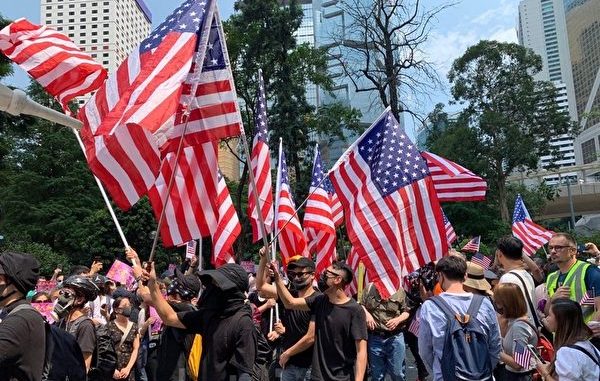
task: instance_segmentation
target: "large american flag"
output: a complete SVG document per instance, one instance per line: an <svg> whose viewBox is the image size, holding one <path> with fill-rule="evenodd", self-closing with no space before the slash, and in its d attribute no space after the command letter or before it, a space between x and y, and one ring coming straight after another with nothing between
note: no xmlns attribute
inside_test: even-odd
<svg viewBox="0 0 600 381"><path fill-rule="evenodd" d="M213 249L213 262L216 268L226 263L231 263L235 262L233 250L233 244L241 232L241 226L228 189L224 177L219 169L217 176L218 181L217 188L218 194L217 198L218 214L218 219L217 224L212 233Z"/></svg>
<svg viewBox="0 0 600 381"><path fill-rule="evenodd" d="M473 252L475 253L479 251L480 245L480 236L478 236L473 238L466 243L461 250L462 251L469 252Z"/></svg>
<svg viewBox="0 0 600 381"><path fill-rule="evenodd" d="M485 200L487 185L484 180L467 169L449 160L435 154L428 152L421 152L421 154L426 161L432 177L439 201L441 202L460 201L480 201Z"/></svg>
<svg viewBox="0 0 600 381"><path fill-rule="evenodd" d="M401 287L403 277L425 264L442 257L448 250L441 208L426 163L415 146L408 138L388 108L346 152L339 160L331 171L329 176L343 206L350 242L365 265L370 281L374 282L383 298L388 297Z"/></svg>
<svg viewBox="0 0 600 381"><path fill-rule="evenodd" d="M520 194L518 194L515 203L515 207L513 215L512 234L523 242L523 252L530 256L532 255L552 238L554 233L533 222Z"/></svg>
<svg viewBox="0 0 600 381"><path fill-rule="evenodd" d="M449 246L457 239L457 236L450 222L444 212L442 210L442 213L445 229L447 241Z"/></svg>
<svg viewBox="0 0 600 381"><path fill-rule="evenodd" d="M107 71L89 55L83 52L65 35L48 27L34 24L21 17L0 31L0 50L10 59L26 71L44 87L48 93L57 98L64 110L68 112L68 102L76 97L93 91L100 87L107 77Z"/></svg>
<svg viewBox="0 0 600 381"><path fill-rule="evenodd" d="M316 145L309 195L307 199L303 223L308 243L308 248L310 253L316 253L316 273L320 274L333 262L336 256L336 229L333 217L334 209L337 206L341 210L341 205L333 187L329 179L325 176L326 170L323 165L318 147Z"/></svg>
<svg viewBox="0 0 600 381"><path fill-rule="evenodd" d="M82 137L86 146L88 163L95 175L100 178L119 207L127 209L152 188L160 171L161 161L178 146L185 124L184 114L189 116L184 142L185 147L196 146L211 139L239 134L241 119L226 50L222 28L214 0L188 0L179 7L140 44L108 79L80 111L79 117L83 123Z"/></svg>
<svg viewBox="0 0 600 381"><path fill-rule="evenodd" d="M271 233L274 217L272 187L270 156L270 150L268 146L268 132L266 100L262 71L259 70L258 78L257 101L255 111L255 136L254 134L251 156L251 165L256 184L262 217L265 224L265 229L267 234ZM258 209L255 202L255 197L253 193L252 184L250 184L248 191L248 214L252 227L253 243L263 238L259 223Z"/></svg>
<svg viewBox="0 0 600 381"><path fill-rule="evenodd" d="M280 141L279 152L279 160L277 176L276 207L276 222L280 251L283 264L286 266L288 259L296 255L308 256L306 239L301 226L297 215L295 212L295 205L292 196L289 180L286 161L281 142Z"/></svg>
<svg viewBox="0 0 600 381"><path fill-rule="evenodd" d="M216 142L209 142L198 146L186 147L180 153L177 166L175 162L176 152L168 152L162 165L160 174L148 194L157 221L165 208L166 208L163 222L161 226L161 237L164 245L168 247L186 242L196 238L211 236L217 223L218 218L216 201L218 193L217 173L218 169L217 154L218 147ZM167 201L167 189L174 170L175 172L175 179Z"/></svg>

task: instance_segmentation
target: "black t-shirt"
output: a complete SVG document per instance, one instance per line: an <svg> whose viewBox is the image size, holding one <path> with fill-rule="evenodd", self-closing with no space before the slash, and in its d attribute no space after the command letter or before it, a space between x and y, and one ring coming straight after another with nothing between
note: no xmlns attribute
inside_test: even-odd
<svg viewBox="0 0 600 381"><path fill-rule="evenodd" d="M171 381L176 381L180 380L180 372L185 373L185 368L187 360L186 355L187 345L190 340L185 339L193 336L187 330L168 326L165 326L160 337L160 343L157 350L157 361L158 365L157 372L157 380ZM176 312L194 311L193 305L189 303L169 303Z"/></svg>
<svg viewBox="0 0 600 381"><path fill-rule="evenodd" d="M178 318L190 332L202 334L202 350L199 379L215 381L229 381L231 376L235 377L240 373L252 374L256 356L257 341L256 332L251 314L250 306L245 306L230 316L214 318L210 321L204 321L202 311L194 311L178 313Z"/></svg>
<svg viewBox="0 0 600 381"><path fill-rule="evenodd" d="M58 326L74 336L83 354L88 353L93 353L96 346L96 336L94 323L92 321L86 314L76 319L68 322L64 319L60 320Z"/></svg>
<svg viewBox="0 0 600 381"><path fill-rule="evenodd" d="M284 312L282 316L282 323L286 330L282 342L282 347L284 351L296 344L307 332L310 321L314 319L314 315L309 311L293 310L281 308L280 310ZM297 366L298 367L307 368L311 366L313 354L313 346L289 358L288 364ZM305 299L311 299L321 294L319 291L316 291ZM290 291L294 297L297 297L297 291Z"/></svg>
<svg viewBox="0 0 600 381"><path fill-rule="evenodd" d="M356 340L367 340L366 316L361 306L353 298L343 304L332 304L326 295L322 294L314 298L307 298L306 301L311 311L315 315L316 333L312 365L312 381L348 381L353 380L356 357Z"/></svg>
<svg viewBox="0 0 600 381"><path fill-rule="evenodd" d="M11 304L3 310L0 325L0 381L9 381L13 380L24 381L40 381L42 374L45 355L45 327L43 318L38 312L30 308L19 309L12 314L7 314L19 305L27 303L24 299Z"/></svg>

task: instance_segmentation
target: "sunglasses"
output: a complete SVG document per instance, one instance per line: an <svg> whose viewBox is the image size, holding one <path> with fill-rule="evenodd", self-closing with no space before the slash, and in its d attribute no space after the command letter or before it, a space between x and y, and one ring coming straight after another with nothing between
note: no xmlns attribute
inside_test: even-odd
<svg viewBox="0 0 600 381"><path fill-rule="evenodd" d="M312 274L312 272L300 272L289 271L287 274L288 278L292 279L295 278L299 278L307 276L308 274Z"/></svg>
<svg viewBox="0 0 600 381"><path fill-rule="evenodd" d="M329 270L324 271L326 272L324 273L332 275L327 278L341 277L341 275Z"/></svg>

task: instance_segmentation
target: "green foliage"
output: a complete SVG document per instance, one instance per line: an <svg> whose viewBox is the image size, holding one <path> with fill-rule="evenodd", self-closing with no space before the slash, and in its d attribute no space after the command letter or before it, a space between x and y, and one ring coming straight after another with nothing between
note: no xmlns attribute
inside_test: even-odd
<svg viewBox="0 0 600 381"><path fill-rule="evenodd" d="M0 52L0 79L4 77L10 76L13 72L10 59ZM7 26L7 25L11 23L11 21L7 19L5 19L0 13L0 30Z"/></svg>
<svg viewBox="0 0 600 381"><path fill-rule="evenodd" d="M7 251L12 251L28 253L34 256L40 263L40 273L42 276L51 277L55 268L61 268L64 274L68 274L71 266L71 263L68 257L53 251L51 247L47 245L21 239L24 237L9 237L8 239L9 243L3 249Z"/></svg>

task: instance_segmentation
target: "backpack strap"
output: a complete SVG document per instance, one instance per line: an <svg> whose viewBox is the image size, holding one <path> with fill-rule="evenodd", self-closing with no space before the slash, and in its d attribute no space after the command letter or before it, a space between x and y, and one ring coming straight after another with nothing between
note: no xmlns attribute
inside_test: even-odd
<svg viewBox="0 0 600 381"><path fill-rule="evenodd" d="M29 303L25 303L17 306L9 312L6 316L10 316L12 314L17 312L21 310L33 310L38 311Z"/></svg>
<svg viewBox="0 0 600 381"><path fill-rule="evenodd" d="M448 320L449 322L456 318L455 317L456 313L444 299L444 298L438 295L433 297L428 300L430 300L442 311Z"/></svg>
<svg viewBox="0 0 600 381"><path fill-rule="evenodd" d="M581 346L580 346L576 344L568 346L570 348L575 349L581 352L582 352L590 358L596 365L600 366L600 361L597 357L593 356L590 352Z"/></svg>
<svg viewBox="0 0 600 381"><path fill-rule="evenodd" d="M526 300L528 304L530 310L533 317L534 322L538 330L542 326L539 321L537 315L536 309L534 307L530 296L526 285L524 280L518 273L511 271L507 272L517 277L521 283L522 284Z"/></svg>
<svg viewBox="0 0 600 381"><path fill-rule="evenodd" d="M484 299L484 296L477 294L473 294L473 296L470 304L468 308L467 313L470 317L473 317L477 315L480 309Z"/></svg>

